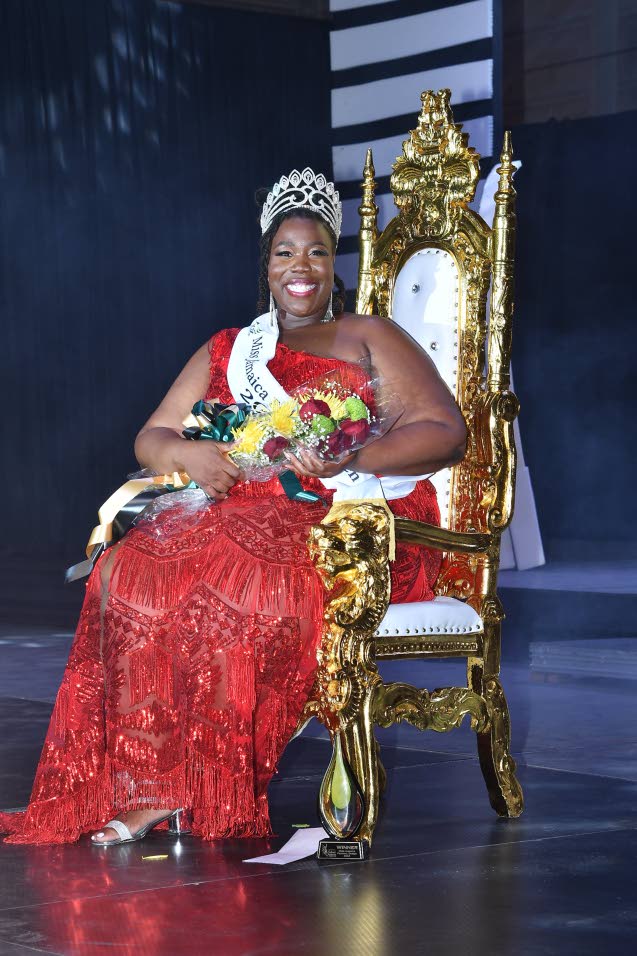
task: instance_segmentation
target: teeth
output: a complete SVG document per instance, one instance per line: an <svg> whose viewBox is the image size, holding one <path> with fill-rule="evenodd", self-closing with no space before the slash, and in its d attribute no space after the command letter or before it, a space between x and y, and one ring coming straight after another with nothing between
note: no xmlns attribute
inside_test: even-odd
<svg viewBox="0 0 637 956"><path fill-rule="evenodd" d="M311 290L315 288L315 284L299 283L293 283L288 285L288 289L292 291L299 292L306 292Z"/></svg>

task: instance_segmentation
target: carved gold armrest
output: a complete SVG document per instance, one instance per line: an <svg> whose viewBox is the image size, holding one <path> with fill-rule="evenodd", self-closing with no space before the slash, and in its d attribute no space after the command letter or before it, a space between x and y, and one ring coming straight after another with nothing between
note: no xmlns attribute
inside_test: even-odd
<svg viewBox="0 0 637 956"><path fill-rule="evenodd" d="M407 543L421 545L439 550L456 553L469 554L486 553L493 542L493 537L488 534L473 532L457 532L426 523L403 518L395 518L395 527L396 539Z"/></svg>
<svg viewBox="0 0 637 956"><path fill-rule="evenodd" d="M486 467L487 479L483 487L483 499L481 503L485 509L488 528L495 533L502 533L510 522L513 514L516 464L516 452L513 423L519 411L519 402L514 393L507 389L499 390L491 388L482 397L475 409L474 428L477 462Z"/></svg>
<svg viewBox="0 0 637 956"><path fill-rule="evenodd" d="M305 714L318 716L331 730L345 729L356 715L376 684L380 681L371 653L373 635L387 609L390 595L390 577L388 557L390 531L388 511L379 506L363 502L352 505L349 513L314 527L310 530L309 551L328 592L324 612L324 635L318 657L319 664L314 700Z"/></svg>

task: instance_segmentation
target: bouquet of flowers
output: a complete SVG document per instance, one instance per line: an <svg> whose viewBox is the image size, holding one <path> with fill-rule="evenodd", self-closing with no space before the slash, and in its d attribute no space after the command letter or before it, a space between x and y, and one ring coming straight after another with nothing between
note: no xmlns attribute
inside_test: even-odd
<svg viewBox="0 0 637 956"><path fill-rule="evenodd" d="M263 412L248 412L241 406L212 406L199 402L192 413L200 424L207 419L208 426L186 429L184 436L191 438L214 438L232 443L229 456L244 472L248 480L265 481L287 468L286 452L294 453L300 448L312 449L323 459L337 462L386 433L399 416L402 407L395 396L379 398L376 380L368 380L358 392L344 382L338 369L295 389L287 400L281 402L274 400L270 408ZM233 416L232 425L227 424L229 416Z"/></svg>

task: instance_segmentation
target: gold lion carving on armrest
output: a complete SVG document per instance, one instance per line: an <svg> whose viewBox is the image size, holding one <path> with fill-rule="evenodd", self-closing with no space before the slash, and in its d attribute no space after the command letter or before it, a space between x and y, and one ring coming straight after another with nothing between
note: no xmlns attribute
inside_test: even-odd
<svg viewBox="0 0 637 956"><path fill-rule="evenodd" d="M391 518L383 507L362 502L354 504L332 520L311 529L309 543L310 554L328 592L324 613L325 626L322 644L318 655L317 698L313 709L327 725L333 727L337 713L342 727L355 712L366 687L380 680L371 653L374 633L386 612L390 597L390 573L388 557Z"/></svg>

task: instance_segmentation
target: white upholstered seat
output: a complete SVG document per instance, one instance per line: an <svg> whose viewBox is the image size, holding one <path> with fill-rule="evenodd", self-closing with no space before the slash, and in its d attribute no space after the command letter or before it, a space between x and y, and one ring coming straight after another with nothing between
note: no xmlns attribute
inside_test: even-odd
<svg viewBox="0 0 637 956"><path fill-rule="evenodd" d="M469 605L460 600L444 596L439 596L428 602L418 602L403 604L391 604L376 633L375 637L396 636L459 634L481 634L483 630L483 622L475 610Z"/></svg>

